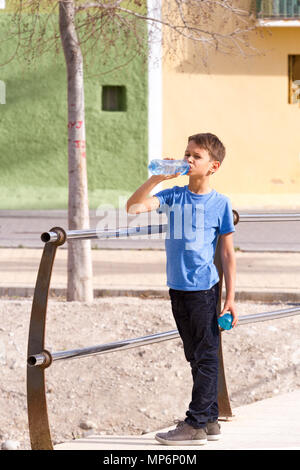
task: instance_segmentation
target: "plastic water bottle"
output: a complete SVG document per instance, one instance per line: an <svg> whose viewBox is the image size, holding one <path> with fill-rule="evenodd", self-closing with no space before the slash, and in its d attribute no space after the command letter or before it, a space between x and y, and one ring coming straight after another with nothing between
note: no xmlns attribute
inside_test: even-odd
<svg viewBox="0 0 300 470"><path fill-rule="evenodd" d="M233 319L232 315L228 312L222 316L218 318L218 323L221 328L225 330L230 330L232 327L232 323Z"/></svg>
<svg viewBox="0 0 300 470"><path fill-rule="evenodd" d="M190 167L187 161L183 160L166 160L154 159L149 164L148 168L151 173L155 175L172 175L178 173L184 175L188 173Z"/></svg>

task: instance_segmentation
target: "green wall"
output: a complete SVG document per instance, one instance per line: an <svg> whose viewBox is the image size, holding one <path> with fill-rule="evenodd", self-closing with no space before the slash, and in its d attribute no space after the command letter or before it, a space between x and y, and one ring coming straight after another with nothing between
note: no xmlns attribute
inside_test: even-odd
<svg viewBox="0 0 300 470"><path fill-rule="evenodd" d="M6 104L0 104L0 184L1 190L0 209L58 209L67 207L67 138L67 92L66 71L62 51L57 55L52 51L36 59L29 66L25 58L13 60L0 68L0 78L6 85ZM96 208L102 204L118 205L119 196L128 197L147 177L147 65L145 59L139 56L127 65L108 74L101 73L109 68L95 52L85 69L86 146L90 208ZM127 105L125 112L110 112L101 110L102 85L121 85L126 87ZM3 41L7 34L8 22L7 13L0 15L0 61L2 65L12 54L16 43ZM118 66L112 50L110 59L105 58L111 68ZM126 48L126 42L117 45L119 57L121 48Z"/></svg>

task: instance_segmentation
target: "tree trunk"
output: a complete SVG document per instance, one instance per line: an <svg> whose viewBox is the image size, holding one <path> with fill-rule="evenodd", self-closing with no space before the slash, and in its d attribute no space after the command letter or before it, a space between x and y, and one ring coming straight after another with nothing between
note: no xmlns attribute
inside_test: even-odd
<svg viewBox="0 0 300 470"><path fill-rule="evenodd" d="M69 230L89 229L89 214L87 180L85 127L84 106L83 63L82 55L75 28L75 6L73 1L60 0L59 5L59 20L60 34L67 67L68 99L68 150L69 184L68 217ZM92 271L91 244L90 240L74 240L68 242L68 275L67 300L93 301Z"/></svg>

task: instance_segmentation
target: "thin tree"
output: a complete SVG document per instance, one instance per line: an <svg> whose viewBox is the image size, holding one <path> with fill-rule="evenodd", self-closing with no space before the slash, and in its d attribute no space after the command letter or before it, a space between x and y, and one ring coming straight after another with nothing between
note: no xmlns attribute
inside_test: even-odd
<svg viewBox="0 0 300 470"><path fill-rule="evenodd" d="M75 3L71 1L59 1L59 19L60 35L66 63L68 90L68 157L69 179L68 219L70 230L89 229L89 213L86 156L85 114L84 99L83 59L75 25ZM92 270L91 248L89 240L68 242L68 277L67 300L93 301Z"/></svg>
<svg viewBox="0 0 300 470"><path fill-rule="evenodd" d="M201 45L199 58L203 61L205 48L213 48L225 53L247 54L252 50L247 34L255 28L254 16L250 0L163 0L155 6L151 0L151 8L147 8L146 0L109 0L105 1L63 0L16 0L12 20L18 39L16 56L22 49L28 57L41 54L53 47L59 49L60 42L64 53L67 74L68 104L68 161L69 183L68 218L69 230L89 229L89 223L84 96L83 55L93 49L102 54L106 54L108 48L112 46L116 50L117 41L128 41L127 49L132 55L145 53L147 42L144 29L140 26L146 22L150 25L148 32L148 42L155 40L157 30L163 29L163 48L166 53L178 55L179 44L187 40ZM93 301L91 246L89 240L68 242L68 277L67 300Z"/></svg>

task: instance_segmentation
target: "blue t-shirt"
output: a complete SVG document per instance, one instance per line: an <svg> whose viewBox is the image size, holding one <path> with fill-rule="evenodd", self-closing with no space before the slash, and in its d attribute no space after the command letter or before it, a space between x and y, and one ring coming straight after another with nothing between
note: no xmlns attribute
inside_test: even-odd
<svg viewBox="0 0 300 470"><path fill-rule="evenodd" d="M167 285L172 289L189 291L202 290L208 290L219 281L218 271L214 263L214 258L218 235L234 232L233 214L230 199L214 190L206 194L196 194L190 191L187 186L181 187L176 186L154 194L160 201L159 213L166 213L168 220L168 230L166 234L165 244L167 260Z"/></svg>

